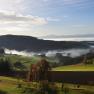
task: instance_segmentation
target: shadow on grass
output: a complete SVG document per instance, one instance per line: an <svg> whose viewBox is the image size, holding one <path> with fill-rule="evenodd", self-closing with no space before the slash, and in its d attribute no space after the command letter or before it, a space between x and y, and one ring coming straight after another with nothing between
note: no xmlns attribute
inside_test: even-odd
<svg viewBox="0 0 94 94"><path fill-rule="evenodd" d="M6 91L0 90L0 94L8 94Z"/></svg>

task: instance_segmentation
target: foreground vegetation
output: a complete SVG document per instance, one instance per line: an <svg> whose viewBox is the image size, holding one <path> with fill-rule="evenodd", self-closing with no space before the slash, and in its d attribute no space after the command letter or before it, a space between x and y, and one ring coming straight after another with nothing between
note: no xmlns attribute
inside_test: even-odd
<svg viewBox="0 0 94 94"><path fill-rule="evenodd" d="M94 88L93 84L87 85L74 84L64 83L50 82L48 81L49 75L49 69L51 72L50 62L49 62L45 59L40 60L40 57L26 57L14 55L5 55L0 57L0 73L12 73L19 70L23 72L28 69L31 68L29 74L27 78L29 77L28 81L26 78L20 78L21 75L17 76L17 74L13 77L9 75L7 75L8 77L4 77L6 76L6 74L4 74L5 76L0 76L0 94L94 94ZM54 68L51 70L60 71L94 71L94 64L78 64L74 65L70 65L61 67ZM32 76L30 75L33 74ZM37 82L34 82L35 81Z"/></svg>
<svg viewBox="0 0 94 94"><path fill-rule="evenodd" d="M28 70L29 67L30 67L31 64L35 64L40 58L39 57L34 57L33 55L32 57L22 56L21 55L0 55L0 64L6 63L6 64L8 63L10 65L11 69L13 69L13 70L21 70L22 71L22 70ZM3 66L4 67L4 66ZM4 69L5 69L5 68Z"/></svg>
<svg viewBox="0 0 94 94"><path fill-rule="evenodd" d="M34 90L38 91L40 90L39 85L39 83L31 82L25 82L21 80L19 82L18 79L13 78L9 77L0 76L0 92L3 91L3 93L0 93L1 94L42 94L44 93L39 93L32 91ZM71 84L63 83L64 84L60 83L53 83L55 84L51 83L53 84L50 83L50 87L53 86L53 87L52 89L56 92L54 93L47 93L50 94L94 94L94 86L82 85L75 84ZM51 88L47 89L49 87L44 87L48 90L51 90L49 89ZM21 84L21 87L19 87L19 84Z"/></svg>
<svg viewBox="0 0 94 94"><path fill-rule="evenodd" d="M11 64L9 65L11 65L13 69L18 70L28 70L28 69L32 63L33 64L34 64L38 62L41 58L41 56L35 56L29 57L17 55L2 55L1 54L0 59L1 64L3 60L6 61L8 61L6 62ZM93 64L88 64L80 63L80 60L78 64L68 65L63 65L59 64L61 63L65 60L63 60L59 63L54 62L54 59L50 60L49 58L45 57L47 60L48 61L49 61L51 66L56 68L53 68L54 71L94 71L94 64L92 63ZM94 63L94 60L93 61Z"/></svg>
<svg viewBox="0 0 94 94"><path fill-rule="evenodd" d="M18 80L14 78L8 77L6 77L0 76L0 91L5 91L6 93L5 94L9 93L10 94L20 94L20 89L17 88L17 86ZM0 94L4 94L2 93L0 93Z"/></svg>

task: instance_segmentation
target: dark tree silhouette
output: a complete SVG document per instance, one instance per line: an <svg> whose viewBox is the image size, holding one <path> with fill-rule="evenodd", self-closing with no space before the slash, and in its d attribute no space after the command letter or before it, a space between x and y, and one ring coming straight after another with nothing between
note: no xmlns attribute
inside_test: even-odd
<svg viewBox="0 0 94 94"><path fill-rule="evenodd" d="M5 52L3 48L0 48L0 55L6 54L5 53Z"/></svg>
<svg viewBox="0 0 94 94"><path fill-rule="evenodd" d="M49 72L51 69L51 68L48 61L44 59L42 59L37 63L39 67L39 71L38 69L39 73L39 80L49 80Z"/></svg>
<svg viewBox="0 0 94 94"><path fill-rule="evenodd" d="M14 67L20 70L21 70L21 71L26 69L26 66L22 63L19 61L18 61L14 63Z"/></svg>
<svg viewBox="0 0 94 94"><path fill-rule="evenodd" d="M45 80L49 80L50 78L49 79L50 75L49 77L50 73L49 70L51 70L51 68L49 64L49 62L44 59L41 59L41 60L36 63L37 64L32 64L30 67L30 69L28 73L28 79L27 77L28 81L32 81L37 80L35 81Z"/></svg>
<svg viewBox="0 0 94 94"><path fill-rule="evenodd" d="M12 65L8 59L0 59L0 73L8 74L12 72L13 70L13 69Z"/></svg>

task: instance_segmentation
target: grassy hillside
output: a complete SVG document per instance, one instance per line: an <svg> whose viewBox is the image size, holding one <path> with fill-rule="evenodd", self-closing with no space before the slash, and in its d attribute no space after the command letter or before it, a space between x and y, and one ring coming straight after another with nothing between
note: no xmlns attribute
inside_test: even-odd
<svg viewBox="0 0 94 94"><path fill-rule="evenodd" d="M55 71L94 71L94 64L89 65L77 64L79 65L74 65L62 66L54 68L52 69Z"/></svg>
<svg viewBox="0 0 94 94"><path fill-rule="evenodd" d="M0 90L1 90L8 93L9 94L20 94L20 90L17 88L17 84L18 80L10 77L6 77L0 76ZM21 81L20 81L21 83L23 82Z"/></svg>
<svg viewBox="0 0 94 94"><path fill-rule="evenodd" d="M19 61L28 68L29 68L30 64L38 63L36 62L39 61L41 57L37 56L28 57L24 56L16 55L6 55L4 56L0 56L0 58L4 58L2 59L6 58L10 60L9 61L13 64L16 62L20 62ZM53 69L53 70L58 71L94 71L94 64L85 64L87 65L81 64L75 64L77 65L72 65L62 66L54 68ZM51 59L47 59L48 61L52 63L53 62L49 60Z"/></svg>
<svg viewBox="0 0 94 94"><path fill-rule="evenodd" d="M28 89L27 83L21 80L20 81L21 85L22 83L22 88L19 88L17 87L18 81L17 79L9 77L0 76L0 91L7 92L5 93L0 93L1 94L39 94L37 93L33 93L30 91L26 93L22 93L25 87ZM94 94L94 86L84 85L80 85L79 89L78 87L77 89L77 84L69 84L63 83L64 86L63 89L61 89L62 85L62 83L56 83L57 91L58 89L58 94L66 94L64 92L64 88L66 88L70 91L69 92L68 94ZM37 89L35 86L33 87L34 83L32 84L33 83L29 83L29 89L32 87Z"/></svg>
<svg viewBox="0 0 94 94"><path fill-rule="evenodd" d="M29 65L32 64L33 64L37 62L40 58L38 57L33 57L35 56L29 57L18 55L3 55L5 56L0 56L0 59L7 59L13 64L16 62L20 62L26 66L27 67L31 66Z"/></svg>

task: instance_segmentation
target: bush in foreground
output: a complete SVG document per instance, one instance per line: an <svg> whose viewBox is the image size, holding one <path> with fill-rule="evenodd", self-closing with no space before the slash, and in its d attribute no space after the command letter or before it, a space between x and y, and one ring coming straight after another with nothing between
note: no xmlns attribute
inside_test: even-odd
<svg viewBox="0 0 94 94"><path fill-rule="evenodd" d="M6 91L0 90L0 94L8 94Z"/></svg>

